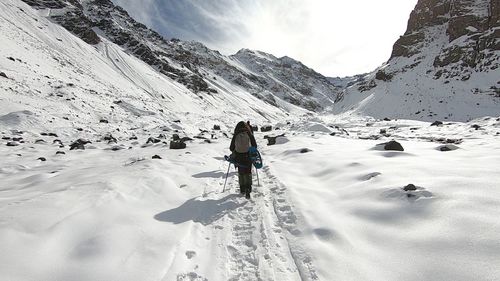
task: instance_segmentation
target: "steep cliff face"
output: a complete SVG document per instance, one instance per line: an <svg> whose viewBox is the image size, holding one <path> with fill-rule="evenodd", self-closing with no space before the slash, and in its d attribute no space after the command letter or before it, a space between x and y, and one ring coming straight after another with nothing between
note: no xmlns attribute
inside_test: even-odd
<svg viewBox="0 0 500 281"><path fill-rule="evenodd" d="M341 90L324 77L304 66L299 68L284 68L281 59L273 58L274 62L268 65L266 71L252 71L248 61L240 60L239 56L227 57L196 42L187 42L176 39L167 40L154 31L132 19L126 11L107 0L22 0L28 4L39 9L49 9L49 17L91 45L101 43L100 36L120 46L135 56L153 67L163 74L183 84L195 93L217 94L217 89L226 84L234 85L239 88L274 105L279 106L281 100L311 110L321 110L324 106L332 103L335 96Z"/></svg>
<svg viewBox="0 0 500 281"><path fill-rule="evenodd" d="M408 23L407 31L395 42L391 56L388 62L372 73L366 76L363 81L340 94L337 99L339 103L333 107L335 112L343 112L353 110L379 117L386 116L405 118L430 120L435 119L449 119L464 120L487 115L500 115L499 99L500 95L500 20L500 3L496 0L420 0L411 14Z"/></svg>
<svg viewBox="0 0 500 281"><path fill-rule="evenodd" d="M433 66L436 68L435 73L436 79L443 75L447 78L461 75L466 79L474 69L480 71L495 70L498 66L494 52L500 50L500 23L499 19L500 9L497 0L459 0L455 1L445 0L425 0L419 2L410 16L406 33L394 45L391 58L402 56L409 57L419 53L423 53L435 40L436 28L445 34L441 34L443 46L440 51L434 58ZM442 69L453 64L457 64L448 69Z"/></svg>

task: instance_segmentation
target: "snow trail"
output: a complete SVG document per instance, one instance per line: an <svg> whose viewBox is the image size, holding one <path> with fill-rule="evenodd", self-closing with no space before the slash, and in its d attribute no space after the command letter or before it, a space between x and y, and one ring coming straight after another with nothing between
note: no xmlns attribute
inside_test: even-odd
<svg viewBox="0 0 500 281"><path fill-rule="evenodd" d="M233 199L237 202L244 202L243 204L229 213L224 225L230 229L230 241L226 247L229 260L227 268L229 280L318 280L311 258L294 243L293 235L300 235L300 231L296 227L296 218L286 194L286 188L270 171L266 166L260 174L261 186L257 186L257 182L255 172L252 199L247 201L242 195ZM230 183L230 193L239 193L238 181L235 177Z"/></svg>

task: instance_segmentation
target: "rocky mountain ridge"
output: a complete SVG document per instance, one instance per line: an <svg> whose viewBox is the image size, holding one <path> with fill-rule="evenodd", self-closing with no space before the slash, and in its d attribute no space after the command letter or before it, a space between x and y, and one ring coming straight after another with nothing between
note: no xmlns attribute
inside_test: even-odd
<svg viewBox="0 0 500 281"><path fill-rule="evenodd" d="M130 53L153 67L163 74L180 83L196 93L217 94L217 87L222 87L221 79L236 85L271 104L278 106L280 99L289 103L311 110L318 111L333 103L333 99L340 89L331 83L327 78L302 64L286 58L277 58L268 54L264 55L270 60L266 65L265 69L259 66L262 62L259 56L252 57L254 53L243 50L235 55L228 57L208 48L197 42L188 42L175 39L167 40L154 31L130 17L128 13L108 0L22 0L26 3L38 9L50 9L49 17L86 42L93 45L100 43L100 35L125 49Z"/></svg>
<svg viewBox="0 0 500 281"><path fill-rule="evenodd" d="M500 116L500 4L494 0L419 0L409 19L407 31L395 42L391 56L387 63L365 77L352 87L339 94L333 112L338 113L353 111L378 117L406 118L423 120L446 119L465 121L477 117L489 115Z"/></svg>

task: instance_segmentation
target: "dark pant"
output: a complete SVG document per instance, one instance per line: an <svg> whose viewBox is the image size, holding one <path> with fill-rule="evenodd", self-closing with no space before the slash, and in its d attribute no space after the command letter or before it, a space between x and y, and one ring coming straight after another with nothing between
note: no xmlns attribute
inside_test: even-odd
<svg viewBox="0 0 500 281"><path fill-rule="evenodd" d="M240 189L241 193L250 193L252 189L252 176L251 172L252 168L252 163L251 161L248 153L240 153L234 152L233 155L234 158L238 169L238 174Z"/></svg>
<svg viewBox="0 0 500 281"><path fill-rule="evenodd" d="M240 188L241 193L247 193L249 194L252 190L252 174L250 173L239 173L238 176Z"/></svg>

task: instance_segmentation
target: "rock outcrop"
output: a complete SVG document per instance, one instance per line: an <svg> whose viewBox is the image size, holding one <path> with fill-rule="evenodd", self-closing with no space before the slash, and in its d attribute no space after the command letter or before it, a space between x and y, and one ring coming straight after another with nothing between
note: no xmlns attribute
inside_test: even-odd
<svg viewBox="0 0 500 281"><path fill-rule="evenodd" d="M366 75L352 87L339 94L336 99L335 112L358 111L379 118L385 116L431 121L438 119L465 121L484 116L500 116L500 39L500 3L496 0L419 0L409 18L406 33L395 42L390 60L372 73Z"/></svg>

